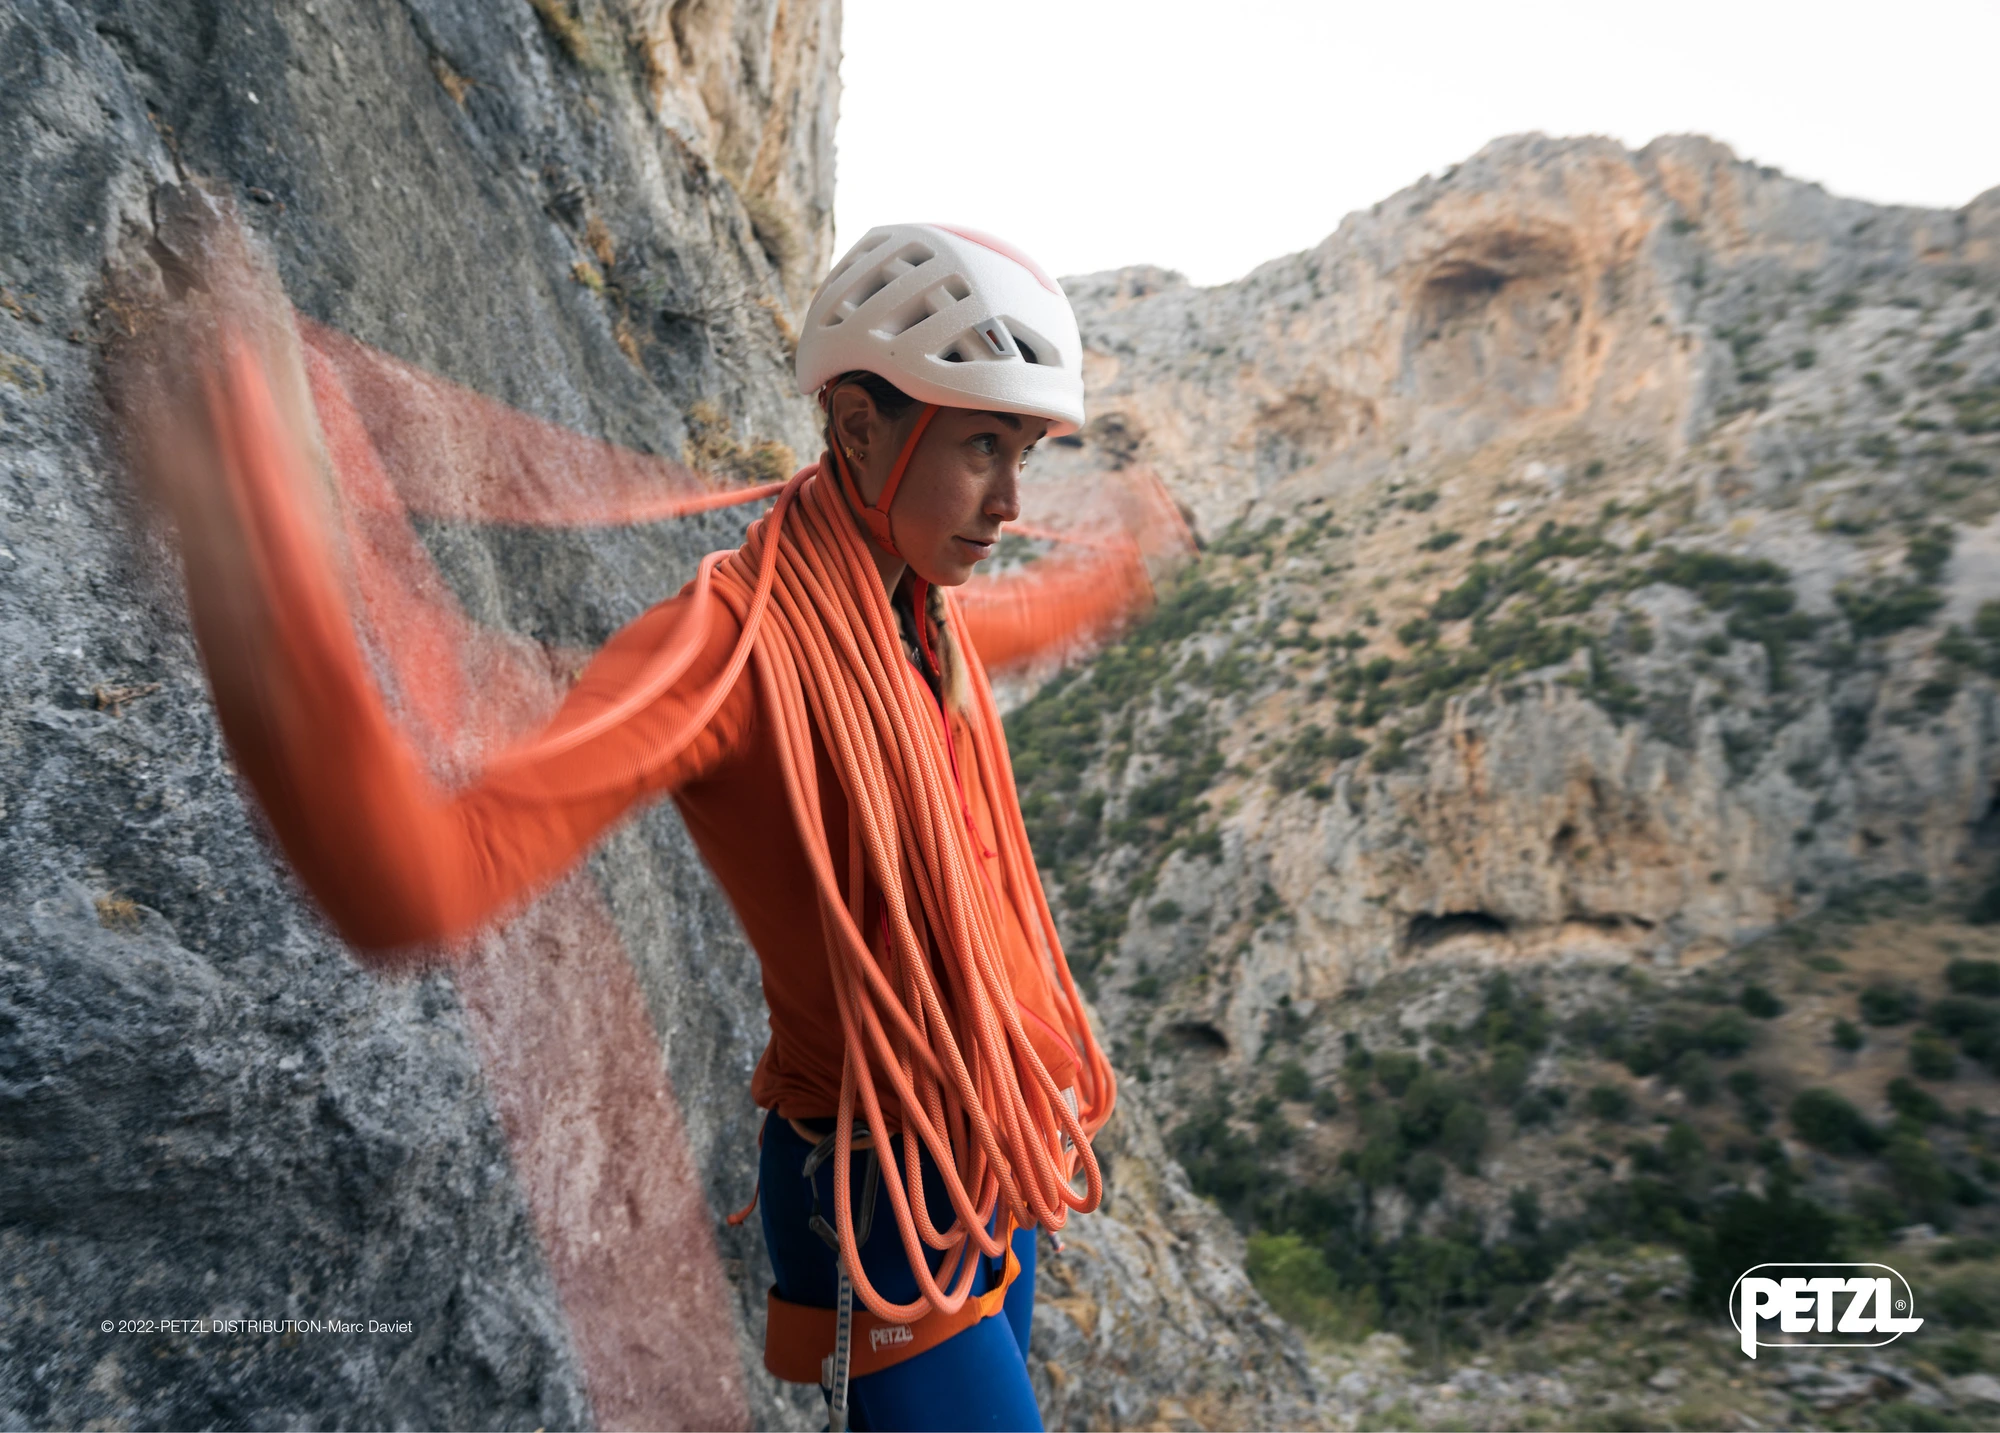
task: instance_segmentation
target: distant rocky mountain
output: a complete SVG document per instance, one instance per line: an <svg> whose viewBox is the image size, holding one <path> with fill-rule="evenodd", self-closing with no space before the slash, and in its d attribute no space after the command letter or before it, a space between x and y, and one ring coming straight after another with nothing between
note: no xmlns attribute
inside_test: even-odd
<svg viewBox="0 0 2000 1433"><path fill-rule="evenodd" d="M1089 975L1116 1057L1161 1111L1192 1179L1244 1225L1267 1292L1306 1267L1325 1327L1499 1333L1494 1288L1548 1277L1562 1251L1618 1230L1712 1252L1730 1198L1807 1199L1855 1239L1935 1218L1977 1231L2000 1184L1985 1116L2000 1108L2000 1007L1985 990L1993 882L2000 804L2000 189L1955 212L1885 208L1835 197L1693 137L1650 144L1513 137L1348 219L1322 244L1212 289L1145 267L1069 280L1085 333L1091 424L1048 456L1042 480L1137 463L1160 472L1207 544L1145 623L1014 710L1009 725L1031 831L1074 959ZM1932 924L1868 977L1906 993L1907 1016L1873 1031L1824 928L1890 908ZM1846 1146L1794 1100L1830 1079L1836 1017L1889 1062L1839 1096L1868 1132ZM1513 1272L1421 1294L1427 1257ZM1657 1116L1681 1154L1638 1139ZM1523 1233L1562 1216L1560 1240Z"/></svg>

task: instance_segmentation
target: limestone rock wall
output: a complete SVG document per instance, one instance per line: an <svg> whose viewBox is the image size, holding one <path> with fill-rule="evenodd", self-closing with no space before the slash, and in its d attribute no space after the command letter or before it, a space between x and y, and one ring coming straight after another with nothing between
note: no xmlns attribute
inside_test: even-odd
<svg viewBox="0 0 2000 1433"><path fill-rule="evenodd" d="M1101 801L1080 857L1049 861L1075 947L1103 941L1102 1006L1124 1053L1203 1085L1218 1047L1232 1076L1247 1077L1274 1029L1415 959L1700 962L1860 884L1918 880L1943 893L1987 878L2000 762L2000 698L1979 612L2000 595L2000 408L1994 194L1952 213L1870 206L1746 163L1710 140L1669 137L1633 153L1604 140L1507 139L1347 220L1323 244L1210 290L1143 267L1067 281L1083 316L1093 420L1049 469L1139 462L1159 469L1212 546L1204 581L1234 589L1227 611L1164 649L1129 648L1122 657L1174 673L1114 716L1075 794L1048 793L1060 809ZM1199 842L1145 834L1146 802L1168 786L1192 800ZM1192 756L1211 742L1217 773L1191 787Z"/></svg>
<svg viewBox="0 0 2000 1433"><path fill-rule="evenodd" d="M463 971L392 983L363 975L303 904L234 786L181 615L173 556L134 504L100 392L98 349L122 324L104 300L107 269L183 278L159 209L164 187L199 178L235 198L304 314L530 413L637 448L679 456L692 440L811 447L811 412L789 390L788 324L798 279L823 257L830 194L837 7L767 7L683 20L742 46L742 66L709 59L713 131L679 136L630 39L657 20L615 8L325 0L285 7L23 0L0 13L0 768L0 1424L502 1426L805 1424L813 1407L761 1373L762 1240L719 1228L752 1187L755 1121L746 1076L764 1037L755 963L670 811L653 811ZM734 540L741 521L553 536L440 528L426 534L472 613L544 641L592 643L685 579L699 553ZM198 1334L162 1321L221 1318L407 1322L393 1334ZM756 193L809 237L779 261L746 196ZM765 156L761 190L731 180L737 152ZM687 415L705 402L711 431L691 434Z"/></svg>

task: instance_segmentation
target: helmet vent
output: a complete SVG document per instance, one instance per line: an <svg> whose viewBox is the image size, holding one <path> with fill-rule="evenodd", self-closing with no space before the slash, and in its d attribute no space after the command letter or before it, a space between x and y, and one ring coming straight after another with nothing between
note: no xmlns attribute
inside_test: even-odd
<svg viewBox="0 0 2000 1433"><path fill-rule="evenodd" d="M995 317L976 325L974 331L987 349L986 357L993 359L1004 359L1016 356L1018 352L1013 337L1004 321Z"/></svg>
<svg viewBox="0 0 2000 1433"><path fill-rule="evenodd" d="M875 331L885 337L896 337L948 308L955 302L970 295L964 284L953 279L935 286L905 303L876 327Z"/></svg>
<svg viewBox="0 0 2000 1433"><path fill-rule="evenodd" d="M1024 361L1031 365L1055 368L1059 369L1063 366L1059 347L1011 316L1005 319L1015 343Z"/></svg>
<svg viewBox="0 0 2000 1433"><path fill-rule="evenodd" d="M895 255L886 260L871 274L858 282L849 302L849 312L866 304L890 285L932 260L935 256L934 252L920 243L906 246ZM885 326L884 331L893 334L902 330Z"/></svg>

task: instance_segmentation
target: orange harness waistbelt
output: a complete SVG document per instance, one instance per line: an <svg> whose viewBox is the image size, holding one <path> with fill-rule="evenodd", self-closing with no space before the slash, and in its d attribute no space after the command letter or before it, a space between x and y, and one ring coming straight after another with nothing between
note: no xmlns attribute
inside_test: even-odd
<svg viewBox="0 0 2000 1433"><path fill-rule="evenodd" d="M955 1315L933 1312L910 1323L886 1323L857 1300L852 1316L850 1377L857 1378L885 1369L925 1352L989 1316L999 1313L1021 1267L1010 1245L1001 1282L976 1298L967 1298ZM767 1370L784 1382L822 1385L836 1344L836 1309L801 1305L780 1298L774 1287L768 1294L764 1360Z"/></svg>

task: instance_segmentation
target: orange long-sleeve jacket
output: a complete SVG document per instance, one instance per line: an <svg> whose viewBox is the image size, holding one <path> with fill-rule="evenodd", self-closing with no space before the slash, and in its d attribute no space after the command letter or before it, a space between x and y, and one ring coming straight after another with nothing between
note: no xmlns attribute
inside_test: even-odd
<svg viewBox="0 0 2000 1433"><path fill-rule="evenodd" d="M757 1103L792 1118L821 1119L837 1110L845 1047L817 888L793 811L778 734L744 660L743 614L701 591L705 577L625 626L592 659L541 738L505 753L473 784L449 793L434 783L391 718L356 639L345 595L305 499L304 464L254 360L238 351L210 412L221 485L205 478L177 489L192 609L226 735L295 869L346 938L377 964L409 963L411 949L471 932L551 883L615 823L643 803L671 793L760 958L773 1035L752 1082ZM1025 654L1124 610L1145 579L1133 553L1118 572L1062 590L1058 623L1046 607L1011 599L973 604L963 612L962 647ZM998 949L1027 1037L1058 1089L1076 1086L1080 1071L1049 953L1021 921L1039 902L1016 891L994 903ZM995 892L1007 885L996 851L1016 852L1018 835L999 841L986 787L1005 792L1004 772L977 771L979 745L1003 761L984 726L976 744L966 718L932 700L927 709L943 723L956 808ZM824 854L849 850L848 803L821 731L809 728ZM868 939L881 919L865 890L859 928Z"/></svg>
<svg viewBox="0 0 2000 1433"><path fill-rule="evenodd" d="M712 625L682 678L637 716L579 749L442 797L393 726L347 630L329 623L288 623L287 639L265 649L290 672L264 671L261 700L244 703L217 691L226 727L297 871L344 936L379 963L400 963L408 949L463 933L526 899L576 862L611 826L651 799L672 794L707 865L721 884L759 957L772 1034L752 1081L754 1102L792 1119L828 1119L836 1110L842 1070L842 1037L812 877L786 801L781 763L746 670L707 722L670 763L630 786L578 796L574 770L618 771L686 731L736 645L741 627L723 603L709 603ZM563 731L621 700L694 614L685 590L618 631L588 665L548 729ZM1003 952L1031 1040L1060 1087L1075 1084L1078 1058L1063 1034L1048 964L1008 903L1001 903ZM948 719L961 805L988 862L998 844L964 717L952 710ZM829 851L847 850L847 805L831 761L815 733L815 768ZM961 636L976 648L989 641L1017 651L1032 640L1009 630L1012 609L1002 606Z"/></svg>

